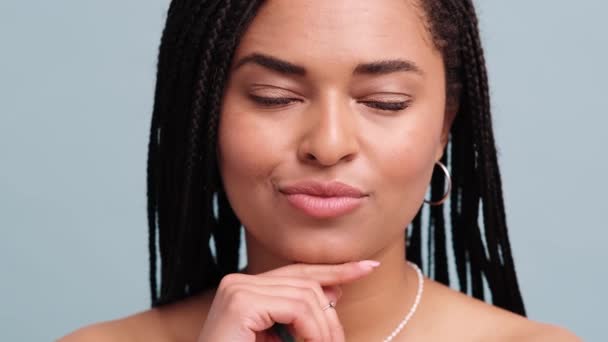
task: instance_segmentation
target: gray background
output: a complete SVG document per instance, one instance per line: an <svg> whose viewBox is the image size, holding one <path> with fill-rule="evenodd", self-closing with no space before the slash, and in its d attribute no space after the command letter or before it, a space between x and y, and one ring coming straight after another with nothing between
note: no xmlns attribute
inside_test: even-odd
<svg viewBox="0 0 608 342"><path fill-rule="evenodd" d="M93 1L87 0L28 1L0 1L0 307L0 340L17 341L51 340L87 323L116 318L148 308L145 192L145 168L147 136L152 105L157 49L169 0ZM601 0L567 1L477 0L492 85L495 124L513 249L530 318L565 326L589 341L603 341L600 323L608 303L604 292L607 226L605 222L608 162L605 157L607 117L605 83L608 78L605 15L608 5Z"/></svg>

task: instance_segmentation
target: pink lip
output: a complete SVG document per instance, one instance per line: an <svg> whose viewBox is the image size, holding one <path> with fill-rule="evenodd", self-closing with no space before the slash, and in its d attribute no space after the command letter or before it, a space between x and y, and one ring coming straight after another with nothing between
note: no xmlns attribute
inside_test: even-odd
<svg viewBox="0 0 608 342"><path fill-rule="evenodd" d="M288 202L296 208L308 215L317 218L330 218L344 215L358 208L368 195L356 188L343 183L337 182L323 183L311 181L305 181L282 187L278 190L285 195Z"/></svg>

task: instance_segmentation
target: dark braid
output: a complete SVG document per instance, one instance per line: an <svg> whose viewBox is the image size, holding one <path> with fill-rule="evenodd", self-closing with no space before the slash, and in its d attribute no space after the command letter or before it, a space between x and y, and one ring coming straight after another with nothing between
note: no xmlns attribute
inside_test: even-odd
<svg viewBox="0 0 608 342"><path fill-rule="evenodd" d="M471 295L484 300L483 278L487 280L493 304L524 315L525 312L515 272L508 239L502 194L501 183L491 122L488 80L475 10L471 0L458 0L450 1L428 0L424 5L429 17L429 26L435 40L445 56L448 90L448 104L458 102L460 107L451 132L451 148L446 148L444 160L452 154L451 163L453 187L451 198L452 244L460 289L468 293L468 273L471 285ZM442 208L433 207L430 214L429 235L433 237L430 244L429 258L434 279L448 285L450 281L447 275L443 213ZM431 194L436 197L441 197L444 185L440 177L432 181ZM480 203L482 205L484 222L483 237L477 221ZM460 99L455 101L453 97L461 94Z"/></svg>
<svg viewBox="0 0 608 342"><path fill-rule="evenodd" d="M173 0L170 6L159 52L158 67L148 155L148 205L150 272L150 284L153 306L170 303L217 285L224 275L238 271L241 225L225 194L217 164L217 134L222 97L233 55L240 38L263 1L237 0ZM475 11L471 0L420 0L429 31L437 48L443 55L446 73L446 108L457 110L446 149L441 161L449 167L452 175L452 192L449 199L449 222L445 221L445 207L428 207L427 233L423 234L423 208L416 214L408 230L407 245L407 258L419 265L435 280L450 286L447 226L451 228L451 244L458 284L461 291L522 315L525 311L516 276L508 238L500 175L492 129L488 80ZM431 181L430 196L434 199L441 197L445 186L445 176L436 170ZM160 293L157 282L157 247L160 254ZM479 223L480 204L483 216L483 227ZM484 292L484 280L490 291L489 298ZM216 253L211 253L210 242L213 238ZM421 262L425 251L427 257L425 265Z"/></svg>
<svg viewBox="0 0 608 342"><path fill-rule="evenodd" d="M435 270L433 276L435 280L439 281L445 284L449 284L449 278L447 261L447 251L445 231L445 224L443 212L444 210L443 206L432 206L431 209L429 227L433 230L429 235L429 239L433 244L432 250L429 250L429 255L433 255L432 264L429 269ZM442 172L439 172L438 177L433 177L431 188L431 194L433 198L441 198L444 192L445 183L446 179ZM441 161L441 162L446 164L447 155L445 153Z"/></svg>
<svg viewBox="0 0 608 342"><path fill-rule="evenodd" d="M218 195L218 216L219 223L216 231L213 231L216 247L222 246L217 249L217 265L226 273L238 272L239 253L240 245L240 232L241 224L229 203L222 186L215 184L217 187L216 191ZM228 69L232 54L232 49L223 49L223 52L218 54L218 61L224 61L226 63L216 64L216 70L210 95L211 108L218 108L218 111L214 111L209 120L207 136L206 137L210 142L208 145L207 153L216 159L216 151L217 131L219 120L219 110L226 80L228 73ZM236 46L237 42L236 35L226 39L223 44L229 47ZM247 22L239 21L231 23L240 31ZM242 9L245 13L251 13L253 5L257 5L252 1L249 6ZM219 179L219 171L216 167L209 170L215 173L215 179ZM234 17L239 19L243 16L239 11Z"/></svg>
<svg viewBox="0 0 608 342"><path fill-rule="evenodd" d="M203 54L200 60L199 68L200 72L193 97L191 113L186 122L190 123L185 134L189 140L186 145L185 168L181 204L182 202L179 226L185 230L178 236L175 261L178 265L186 260L196 260L200 258L197 250L186 246L191 241L197 241L202 244L205 237L208 241L209 236L202 236L202 229L197 229L201 224L193 224L190 213L195 207L191 206L198 201L191 201L191 192L198 193L205 190L200 189L201 183L199 178L194 177L202 171L207 176L207 170L201 170L200 141L199 137L202 128L200 123L208 121L206 116L218 109L205 106L205 101L208 95L207 90L209 83L208 71L214 63L212 52L216 49L218 34L222 29L226 20L226 14L230 7L230 1L225 6L218 9L217 18L209 32ZM210 226L212 222L212 204L209 200L196 207L205 215L202 219L207 222L201 226ZM176 284L188 283L187 278L188 274L181 272L173 275L172 279L176 279ZM169 289L172 292L179 289ZM181 270L179 266L174 270ZM210 108L206 112L204 108ZM208 175L205 180L209 181Z"/></svg>
<svg viewBox="0 0 608 342"><path fill-rule="evenodd" d="M229 64L237 43L236 39L253 16L257 1L236 1L232 2L216 0L212 1L173 1L170 7L159 53L157 83L148 158L148 205L150 264L150 278L153 306L175 301L217 284L223 275L237 271L230 259L235 259L234 239L224 239L225 229L216 229L221 223L238 221L234 214L226 213L225 202L218 218L213 215L214 184L218 184L217 171L206 165L215 165L215 136L219 106ZM157 236L161 263L161 287L159 295L156 283L156 242ZM210 251L209 243L212 233L216 235L217 264Z"/></svg>
<svg viewBox="0 0 608 342"><path fill-rule="evenodd" d="M507 288L501 288L499 292L505 295L501 300L502 304L497 304L503 306L518 299L521 300L521 295L517 283L507 230L503 199L502 194L502 185L499 169L497 165L497 154L494 142L493 131L491 124L490 105L488 83L485 62L482 53L477 54L479 59L478 64L480 71L480 78L483 83L481 90L483 91L484 113L485 127L480 131L484 133L484 139L481 145L487 159L486 168L487 183L491 185L487 190L487 195L492 197L492 205L488 206L484 206L484 217L487 215L496 218L495 222L490 222L491 226L497 229L486 229L486 238L491 240L498 245L496 250L490 249L490 251L494 251L491 256L494 265L499 265L497 271L503 278L504 283L497 281L496 284L500 285L505 284ZM471 32L475 49L481 52L481 44L478 29L475 27ZM467 3L470 14L475 19L472 23L477 27L477 22L472 3ZM522 301L521 306L522 313L524 309Z"/></svg>

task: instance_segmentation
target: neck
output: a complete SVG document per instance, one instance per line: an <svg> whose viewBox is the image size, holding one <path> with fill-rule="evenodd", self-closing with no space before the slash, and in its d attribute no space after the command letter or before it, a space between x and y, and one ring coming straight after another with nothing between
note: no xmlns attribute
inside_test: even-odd
<svg viewBox="0 0 608 342"><path fill-rule="evenodd" d="M407 263L405 259L405 239L395 239L395 242L373 255L367 256L361 259L371 259L380 261L381 265L370 274L354 282L341 285L342 294L335 309L343 327L347 341L360 341L381 340L390 334L398 325L413 305L418 286L416 273ZM252 237L247 235L247 245L248 263L247 267L243 272L249 274L256 274L289 264L290 262L270 255Z"/></svg>

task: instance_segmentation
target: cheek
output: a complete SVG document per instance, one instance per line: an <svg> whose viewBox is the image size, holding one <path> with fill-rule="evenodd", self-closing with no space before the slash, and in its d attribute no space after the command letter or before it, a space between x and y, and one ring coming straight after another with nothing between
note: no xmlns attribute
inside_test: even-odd
<svg viewBox="0 0 608 342"><path fill-rule="evenodd" d="M227 110L222 112L219 128L218 137L218 162L224 186L229 194L233 192L232 189L238 188L244 190L251 191L256 182L256 179L263 179L265 175L269 173L273 165L272 157L275 153L267 153L275 147L263 137L265 131L255 122L247 120L245 113L231 112Z"/></svg>
<svg viewBox="0 0 608 342"><path fill-rule="evenodd" d="M260 151L268 151L274 147L260 136L265 131L253 122L237 119L240 117L246 118L241 113L229 112L223 112L218 134L219 164L222 175L229 177L234 174L238 174L247 178L254 178L259 175L263 175L268 164L265 159L273 155L272 153L260 153Z"/></svg>
<svg viewBox="0 0 608 342"><path fill-rule="evenodd" d="M272 201L272 186L270 182L272 173L281 162L280 157L285 155L286 147L283 143L276 125L262 117L244 111L243 106L227 98L220 117L218 132L218 164L224 188L231 205L238 217L245 226L254 222L245 222L247 218L257 217L256 211L271 209L259 207Z"/></svg>
<svg viewBox="0 0 608 342"><path fill-rule="evenodd" d="M384 173L391 179L400 180L407 183L414 181L421 180L419 175L428 173L428 166L433 163L434 151L436 147L436 141L435 134L430 134L434 129L428 124L417 123L408 126L397 134L392 135L386 141L384 152L379 151L377 155L384 159L380 165Z"/></svg>
<svg viewBox="0 0 608 342"><path fill-rule="evenodd" d="M229 87L223 102L224 106L221 111L218 132L218 160L221 173L225 183L240 180L231 178L234 176L244 177L248 181L266 175L274 163L273 156L278 155L273 151L280 148L277 144L273 144L272 137L275 133L271 124L248 112L235 94L235 90Z"/></svg>
<svg viewBox="0 0 608 342"><path fill-rule="evenodd" d="M386 217L392 217L398 221L397 227L407 225L412 219L423 203L424 197L429 185L433 170L435 151L438 145L441 128L441 120L436 119L440 115L436 113L421 113L407 117L399 124L393 125L384 132L382 142L374 145L374 153L369 153L374 159L373 165L377 165L379 192L379 210L384 211Z"/></svg>

